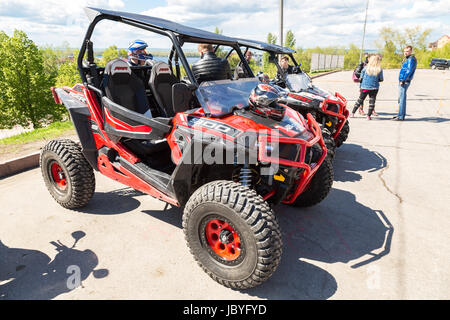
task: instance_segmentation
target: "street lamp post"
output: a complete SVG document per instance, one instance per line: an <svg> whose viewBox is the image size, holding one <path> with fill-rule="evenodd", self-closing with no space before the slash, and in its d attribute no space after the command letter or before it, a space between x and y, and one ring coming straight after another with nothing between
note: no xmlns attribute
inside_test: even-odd
<svg viewBox="0 0 450 320"><path fill-rule="evenodd" d="M283 46L283 0L280 0L280 12L279 10L280 15L279 20L280 18L280 46Z"/></svg>
<svg viewBox="0 0 450 320"><path fill-rule="evenodd" d="M366 3L365 17L364 24L363 35L361 48L360 57L360 61L362 61L362 57L364 45L365 35L366 30L367 16L369 1L370 0L367 0Z"/></svg>

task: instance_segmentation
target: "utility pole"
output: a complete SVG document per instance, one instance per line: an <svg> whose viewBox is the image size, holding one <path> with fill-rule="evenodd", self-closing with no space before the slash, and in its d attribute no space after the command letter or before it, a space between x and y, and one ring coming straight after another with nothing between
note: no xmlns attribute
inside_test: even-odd
<svg viewBox="0 0 450 320"><path fill-rule="evenodd" d="M280 0L280 4L279 2L280 8L279 12L280 26L280 46L283 46L283 0Z"/></svg>
<svg viewBox="0 0 450 320"><path fill-rule="evenodd" d="M364 45L365 35L366 30L367 16L368 8L369 4L369 0L367 0L366 2L366 6L365 17L364 24L363 35L361 48L360 57L360 59L358 60L362 61L362 57Z"/></svg>

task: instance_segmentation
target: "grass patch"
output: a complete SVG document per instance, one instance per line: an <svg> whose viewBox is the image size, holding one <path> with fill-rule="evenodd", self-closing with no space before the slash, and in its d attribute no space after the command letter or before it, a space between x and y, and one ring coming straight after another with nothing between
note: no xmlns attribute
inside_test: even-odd
<svg viewBox="0 0 450 320"><path fill-rule="evenodd" d="M1 139L0 140L0 145L6 146L11 145L23 144L36 141L43 140L43 139L48 140L55 138L74 129L73 123L70 121L63 121L61 122L55 122L46 127L33 130L29 132L22 133L17 135Z"/></svg>

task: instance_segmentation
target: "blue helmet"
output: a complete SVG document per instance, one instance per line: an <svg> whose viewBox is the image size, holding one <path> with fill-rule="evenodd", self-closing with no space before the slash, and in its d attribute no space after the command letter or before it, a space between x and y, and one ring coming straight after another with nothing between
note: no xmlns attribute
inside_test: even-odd
<svg viewBox="0 0 450 320"><path fill-rule="evenodd" d="M133 58L134 59L142 61L145 61L149 59L153 59L153 57L151 54L147 54L145 50L148 46L148 45L145 41L141 40L135 40L129 45L128 49L128 53L129 59Z"/></svg>
<svg viewBox="0 0 450 320"><path fill-rule="evenodd" d="M141 40L136 40L131 43L130 44L128 48L129 51L135 51L147 49L148 45L145 41Z"/></svg>

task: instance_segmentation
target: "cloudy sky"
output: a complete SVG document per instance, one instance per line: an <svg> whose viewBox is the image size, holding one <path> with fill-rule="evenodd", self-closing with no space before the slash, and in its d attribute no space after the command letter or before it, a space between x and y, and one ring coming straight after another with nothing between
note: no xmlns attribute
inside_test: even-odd
<svg viewBox="0 0 450 320"><path fill-rule="evenodd" d="M112 9L155 16L198 28L213 31L217 25L225 35L241 37L265 41L269 32L279 34L279 0L268 0L264 1L250 0L152 0L146 1L134 0L0 0L0 29L11 35L15 29L23 29L36 44L59 46L65 40L72 47L79 47L89 22L82 8L87 6ZM290 29L294 32L298 47L307 48L318 46L347 46L352 43L361 46L366 0L284 0L284 23L285 31ZM450 0L369 0L369 7L365 48L374 48L379 30L385 26L402 29L419 25L424 28L432 28L433 32L428 40L434 41L444 34L450 34ZM131 39L141 38L150 42L150 47L163 48L169 43L164 40L114 23L102 22L95 34L94 44L98 48L104 48L113 44L126 48Z"/></svg>

